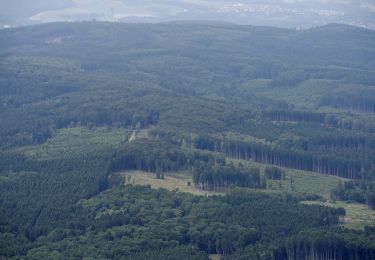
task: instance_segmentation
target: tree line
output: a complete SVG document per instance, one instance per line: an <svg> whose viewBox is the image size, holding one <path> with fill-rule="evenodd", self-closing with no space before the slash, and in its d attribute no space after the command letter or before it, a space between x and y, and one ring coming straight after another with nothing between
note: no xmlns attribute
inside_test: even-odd
<svg viewBox="0 0 375 260"><path fill-rule="evenodd" d="M355 111L371 113L375 113L375 94L369 91L365 93L351 93L332 96L327 96L321 99L321 105L330 106L335 108L339 108L344 109L351 111Z"/></svg>
<svg viewBox="0 0 375 260"><path fill-rule="evenodd" d="M263 189L267 186L265 180L261 178L259 168L252 168L240 166L236 167L231 163L227 165L223 165L213 164L212 162L204 163L196 161L193 168L193 179L195 186L203 190L212 191L220 191L227 188L231 186L245 187Z"/></svg>
<svg viewBox="0 0 375 260"><path fill-rule="evenodd" d="M366 181L360 180L362 181L351 181L339 182L336 188L332 190L331 195L332 198L346 201L350 201L360 203L367 205L369 209L375 210L375 182Z"/></svg>
<svg viewBox="0 0 375 260"><path fill-rule="evenodd" d="M346 159L317 155L305 152L298 152L291 150L283 149L279 147L271 147L261 143L237 141L215 139L211 137L204 137L200 136L195 143L196 148L206 150L224 153L235 159L253 160L260 163L268 164L272 164L277 166L315 172L353 179L359 179L364 177L361 171L361 162Z"/></svg>

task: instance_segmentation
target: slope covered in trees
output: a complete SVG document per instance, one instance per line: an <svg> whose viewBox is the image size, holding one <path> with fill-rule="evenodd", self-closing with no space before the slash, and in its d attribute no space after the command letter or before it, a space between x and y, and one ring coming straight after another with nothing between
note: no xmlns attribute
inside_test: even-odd
<svg viewBox="0 0 375 260"><path fill-rule="evenodd" d="M207 259L208 254L217 254L236 259L298 259L302 257L324 259L374 259L373 226L359 232L337 227L346 213L341 209L299 204L300 200L318 198L320 194L265 194L268 182L284 181L284 170L270 166L266 170L267 181L261 168L233 163L234 159L250 160L264 164L309 171L354 180L346 182L331 193L335 199L355 201L373 206L372 190L375 177L375 124L373 104L375 81L375 32L345 25L332 25L304 30L295 30L210 23L128 24L82 22L78 23L59 23L0 30L0 257L53 258L76 258L133 259L174 257L184 259ZM160 177L167 173L188 174L196 187L206 191L229 192L224 196L203 197L142 187L124 186L120 171L143 170ZM143 130L149 133L129 141L129 135ZM247 193L257 188L260 193Z"/></svg>
<svg viewBox="0 0 375 260"><path fill-rule="evenodd" d="M80 202L75 216L81 218L79 227L68 226L63 229L57 229L29 246L34 248L28 251L28 256L43 258L52 252L56 252L57 256L70 258L79 252L85 252L83 256L90 257L119 258L128 256L146 248L152 249L173 247L179 245L190 245L210 254L215 253L227 255L245 246L263 241L267 243L273 240L276 234L293 234L312 227L326 227L335 225L344 211L340 209L336 209L319 206L310 206L298 204L299 198L288 197L278 198L256 193L233 192L227 195L209 198L151 189L147 187L134 187L128 186L124 188L116 188L91 199ZM295 223L288 221L289 218L295 219ZM282 216L276 213L282 211Z"/></svg>

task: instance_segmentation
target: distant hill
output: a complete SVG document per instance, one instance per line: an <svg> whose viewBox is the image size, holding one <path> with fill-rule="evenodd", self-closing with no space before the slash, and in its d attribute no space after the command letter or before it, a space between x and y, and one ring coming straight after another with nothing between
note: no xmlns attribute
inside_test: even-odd
<svg viewBox="0 0 375 260"><path fill-rule="evenodd" d="M154 23L181 20L197 21L197 20L230 22L230 23L274 26L286 28L306 28L333 23L344 23L374 29L374 4L369 2L349 0L345 1L288 1L266 0L261 1L245 0L234 2L220 0L210 1L196 1L192 0L176 1L157 0L153 1L141 0L135 2L126 0L90 1L78 0L74 1L64 0L55 1L35 0L31 3L26 0L3 0L0 4L0 28L5 25L28 25L38 23L65 21L86 21L95 20L102 21L143 23L148 22Z"/></svg>

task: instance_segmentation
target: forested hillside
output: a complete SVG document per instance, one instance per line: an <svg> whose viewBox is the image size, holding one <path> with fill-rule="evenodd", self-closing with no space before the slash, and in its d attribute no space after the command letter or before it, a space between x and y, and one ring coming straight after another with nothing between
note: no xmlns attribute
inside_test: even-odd
<svg viewBox="0 0 375 260"><path fill-rule="evenodd" d="M208 259L210 254L232 259L375 259L375 216L375 31L337 24L303 30L296 30L209 23L122 24L97 22L75 23L57 23L0 30L0 258L63 259L99 258L108 259ZM133 170L148 172L150 177L162 181L167 176L190 179L185 184L200 191L203 196L134 185L125 173ZM346 209L301 203L313 200L318 204L327 200L345 205L363 204L373 218L359 230L349 230ZM310 185L307 178L295 180L302 171L322 182L329 179L329 189L323 194L303 188Z"/></svg>

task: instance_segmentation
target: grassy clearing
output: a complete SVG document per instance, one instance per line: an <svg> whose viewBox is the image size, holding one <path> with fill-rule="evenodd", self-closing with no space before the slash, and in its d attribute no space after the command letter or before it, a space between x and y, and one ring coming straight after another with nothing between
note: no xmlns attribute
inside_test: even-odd
<svg viewBox="0 0 375 260"><path fill-rule="evenodd" d="M129 130L121 128L112 128L102 127L90 129L81 127L77 127L73 128L68 128L60 129L56 132L55 136L49 139L44 143L40 145L36 145L19 148L16 150L23 153L29 157L41 160L45 160L59 158L63 156L80 156L86 153L104 148L112 147L118 145L128 139L130 132Z"/></svg>
<svg viewBox="0 0 375 260"><path fill-rule="evenodd" d="M286 176L285 180L267 180L267 188L264 192L295 192L309 194L317 194L321 196L326 200L330 199L330 192L337 185L340 180L339 178L333 176L329 176L311 172L301 171L290 169L284 169L286 172ZM202 195L208 192L201 191L193 186L193 182L191 176L184 174L173 174L173 176L168 174L164 180L160 180L156 179L154 174L136 171L132 171L130 172L125 172L124 175L130 176L134 179L130 180L135 184L144 185L150 185L154 188L164 188L170 190L174 190L178 189L181 191ZM231 161L236 164L241 163L245 165L257 167L261 168L261 174L264 174L264 169L266 165L249 161L228 159L226 160ZM187 182L191 182L191 186L187 186Z"/></svg>
<svg viewBox="0 0 375 260"><path fill-rule="evenodd" d="M343 207L346 211L346 216L343 225L348 228L353 229L362 230L366 226L375 226L375 211L368 209L365 205L353 203L349 203L341 201L332 202L332 201L321 202L319 201L305 201L304 204L317 204L332 207Z"/></svg>
<svg viewBox="0 0 375 260"><path fill-rule="evenodd" d="M329 200L329 192L337 183L340 179L330 176L326 176L314 173L286 169L287 178L281 182L281 187L279 186L281 181L269 181L265 192L283 192L292 191L311 194L320 194L326 201L304 201L305 204L318 204L331 207L341 207L345 209L347 214L343 226L352 229L362 230L366 225L371 226L375 226L375 212L370 210L364 205L339 201L333 202ZM184 174L167 174L164 179L156 179L155 174L139 171L128 171L123 173L125 183L135 185L149 185L155 189L161 188L173 191L185 192L197 195L212 195L212 193L200 190L194 187L191 176ZM266 166L249 162L255 166L259 166L263 170ZM293 178L293 184L290 185L291 178ZM187 182L191 182L191 186L188 186ZM248 162L242 162L243 164Z"/></svg>
<svg viewBox="0 0 375 260"><path fill-rule="evenodd" d="M210 192L200 190L194 187L193 180L192 182L192 177L186 174L166 174L164 179L156 179L155 174L141 171L128 171L123 173L124 179L126 184L139 185L149 185L155 189L161 188L173 191L177 190L181 192L185 192L190 193L196 195L202 195L215 194ZM188 182L191 182L189 187Z"/></svg>
<svg viewBox="0 0 375 260"><path fill-rule="evenodd" d="M211 254L210 256L209 254L209 259L212 260L220 260L221 259L221 255L219 254Z"/></svg>
<svg viewBox="0 0 375 260"><path fill-rule="evenodd" d="M342 178L310 172L284 168L286 175L285 180L267 180L267 187L266 192L289 192L293 191L298 193L315 194L322 196L325 201L308 201L302 202L308 204L318 204L333 207L343 207L346 211L345 222L342 224L347 228L361 230L367 225L370 226L375 226L375 211L368 209L365 205L340 201L332 202L330 199L330 193L333 188L335 188L338 183ZM264 169L267 165L256 163L250 161L227 159L237 164L241 162L242 164L252 166L258 167L261 169L261 173L264 174Z"/></svg>
<svg viewBox="0 0 375 260"><path fill-rule="evenodd" d="M330 193L333 188L335 188L340 180L340 178L334 176L324 175L317 173L297 170L285 168L283 168L285 171L285 180L267 180L267 191L282 191L303 193L310 194L317 194L321 196L326 199L330 199ZM241 163L244 165L259 167L261 170L261 174L264 174L264 170L267 165L262 164L250 161L242 160L228 159L226 160L234 162L236 164Z"/></svg>

